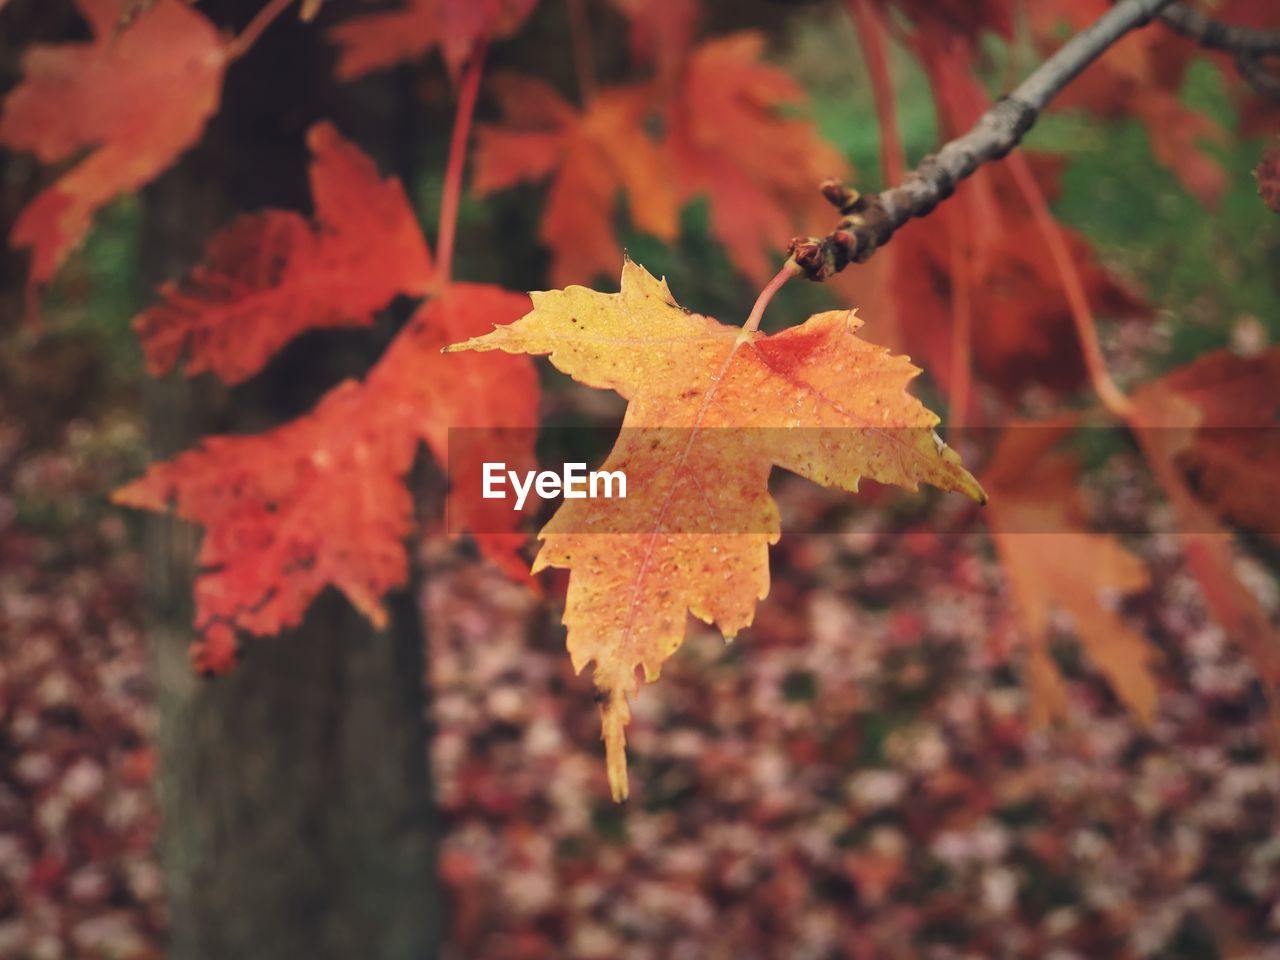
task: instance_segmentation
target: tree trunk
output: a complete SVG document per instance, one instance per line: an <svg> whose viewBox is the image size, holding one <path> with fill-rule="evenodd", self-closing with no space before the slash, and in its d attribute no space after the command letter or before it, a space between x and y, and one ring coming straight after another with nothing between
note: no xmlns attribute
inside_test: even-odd
<svg viewBox="0 0 1280 960"><path fill-rule="evenodd" d="M172 960L422 960L436 955L440 933L435 870L435 824L430 800L422 628L412 588L390 599L391 626L378 633L332 590L314 605L302 627L273 638L247 640L245 662L230 676L209 680L193 674L185 653L192 636L192 590L197 529L163 518L153 518L147 540L151 643L157 696L160 797L164 818L161 852L170 894ZM275 24L250 55L230 68L222 110L199 147L144 194L140 268L145 295L198 260L209 238L237 212L269 205L307 209L305 129L320 116L331 116L369 147L402 145L403 99L394 83L365 85L355 107L328 88L326 53L313 28L299 28L291 16ZM376 349L366 334L363 341L322 336L304 339L246 387L231 393L173 378L148 387L153 455L164 458L193 444L207 430L262 429L306 409L341 373L355 373ZM221 25L242 26L262 1L200 4Z"/></svg>

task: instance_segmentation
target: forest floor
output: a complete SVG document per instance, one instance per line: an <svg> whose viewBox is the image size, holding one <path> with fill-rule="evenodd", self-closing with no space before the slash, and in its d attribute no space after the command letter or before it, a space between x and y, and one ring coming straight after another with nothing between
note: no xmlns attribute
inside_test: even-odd
<svg viewBox="0 0 1280 960"><path fill-rule="evenodd" d="M1155 574L1150 589L1127 600L1125 612L1160 649L1161 704L1151 729L1139 728L1080 654L1068 622L1056 628L1055 654L1068 675L1073 716L1056 730L1032 730L1021 675L1024 644L991 549L981 534L939 534L927 514L897 516L883 504L856 505L799 480L776 484L785 516L827 517L835 533L785 537L772 553L773 587L754 624L730 645L699 624L657 684L640 691L631 732L633 799L622 807L609 801L590 681L572 674L555 611L477 559L467 543L432 539L421 547L430 574L423 594L437 735L432 751L446 827L441 866L452 897L452 956L472 958L615 957L1280 957L1280 767L1264 751L1262 707L1254 673L1206 614L1168 534L1134 539ZM105 495L136 468L142 434L128 419L75 419L32 436L9 411L0 414L0 833L0 958L146 958L163 956L165 890L153 850L158 825L138 538ZM1155 508L1140 484L1106 499L1114 516ZM1123 453L1108 468L1125 484Z"/></svg>

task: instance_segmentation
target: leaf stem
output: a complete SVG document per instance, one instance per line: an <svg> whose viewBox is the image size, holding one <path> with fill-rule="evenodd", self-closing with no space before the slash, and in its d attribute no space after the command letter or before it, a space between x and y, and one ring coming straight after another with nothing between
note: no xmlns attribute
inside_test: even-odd
<svg viewBox="0 0 1280 960"><path fill-rule="evenodd" d="M950 231L952 290L951 302L952 314L952 339L948 439L953 446L958 443L960 429L966 423L972 388L972 283L970 251L958 223L949 223Z"/></svg>
<svg viewBox="0 0 1280 960"><path fill-rule="evenodd" d="M476 44L464 68L452 133L442 195L436 247L437 262L436 281L439 286L450 281L467 147L483 69L487 40L481 39Z"/></svg>
<svg viewBox="0 0 1280 960"><path fill-rule="evenodd" d="M591 38L590 20L583 0L566 0L566 7L569 21L570 39L576 79L580 99L584 105L594 98L596 90L596 75Z"/></svg>
<svg viewBox="0 0 1280 960"><path fill-rule="evenodd" d="M743 327L744 332L756 332L759 328L766 308L775 295L787 281L801 272L795 261L789 258L759 294Z"/></svg>
<svg viewBox="0 0 1280 960"><path fill-rule="evenodd" d="M1031 212L1057 270L1070 308L1089 378L1095 392L1108 411L1122 420L1128 420L1133 414L1133 404L1111 377L1099 341L1096 324L1081 278L1061 230L1023 155L1014 152L1007 158L1010 171Z"/></svg>
<svg viewBox="0 0 1280 960"><path fill-rule="evenodd" d="M905 156L896 117L894 90L885 45L885 26L880 12L871 0L847 0L848 9L856 27L859 41L871 82L878 124L882 174L885 184L896 184L901 182L905 174Z"/></svg>
<svg viewBox="0 0 1280 960"><path fill-rule="evenodd" d="M251 20L242 31L231 40L227 49L228 61L240 58L252 48L271 24L292 4L295 0L269 0Z"/></svg>

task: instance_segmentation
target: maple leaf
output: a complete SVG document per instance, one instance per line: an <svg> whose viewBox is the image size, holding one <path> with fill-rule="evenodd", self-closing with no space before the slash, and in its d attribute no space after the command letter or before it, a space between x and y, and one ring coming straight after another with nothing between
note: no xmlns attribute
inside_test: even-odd
<svg viewBox="0 0 1280 960"><path fill-rule="evenodd" d="M669 89L684 62L695 35L700 17L700 0L665 0L660 16L655 16L648 0L611 0L613 6L626 16L630 25L629 41L633 55L641 60L654 63L657 68L658 79L664 90Z"/></svg>
<svg viewBox="0 0 1280 960"><path fill-rule="evenodd" d="M1280 687L1280 636L1260 603L1235 574L1234 537L1193 490L1183 469L1189 458L1194 464L1198 446L1205 438L1198 428L1205 422L1244 424L1247 433L1258 429L1248 425L1264 419L1273 430L1276 416L1275 383L1275 350L1241 377L1241 367L1254 364L1225 354L1212 354L1143 387L1134 394L1130 425L1151 469L1174 507L1180 540L1188 569L1201 585L1207 607L1232 640L1246 652L1260 676L1271 711L1273 734L1280 737L1280 704L1275 697ZM1255 470L1246 470L1236 476L1239 482L1260 482L1275 500L1274 474L1261 478ZM1247 405L1220 404L1214 396L1217 389L1238 400L1247 400ZM1234 381L1238 376L1247 385L1243 388Z"/></svg>
<svg viewBox="0 0 1280 960"><path fill-rule="evenodd" d="M207 637L195 650L197 662L214 670L229 665L229 627L267 636L300 622L308 605L329 585L338 589L379 628L387 621L381 597L407 579L408 565L404 542L413 527L413 503L404 482L420 440L444 463L449 426L534 427L538 387L531 363L508 357L443 358L441 347L462 337L481 333L526 311L528 298L484 285L453 284L419 310L363 382L345 381L325 395L311 413L261 435L209 437L197 448L156 466L113 496L118 504L161 512L172 506L179 517L204 526L196 588L196 625ZM528 579L528 565L517 559L515 534L476 537L504 569ZM525 455L532 462L531 440Z"/></svg>
<svg viewBox="0 0 1280 960"><path fill-rule="evenodd" d="M299 623L309 603L329 584L336 587L379 627L386 622L379 598L407 577L407 560L401 540L409 534L413 502L400 479L412 464L413 446L354 380L332 389L310 414L265 434L206 438L198 449L150 468L145 476L116 492L115 503L142 509L165 510L171 502L178 516L207 528L197 561L201 570L196 582L196 626L202 631L222 622L262 636Z"/></svg>
<svg viewBox="0 0 1280 960"><path fill-rule="evenodd" d="M632 218L637 227L669 243L677 236L677 199L664 171L661 154L642 126L651 108L649 91L642 87L601 90L580 114L541 79L508 75L494 78L492 86L507 123L478 126L471 188L482 195L523 182L553 178L540 226L540 238L552 250L551 282L559 286L613 272L622 254L613 225L615 202L619 191L626 193Z"/></svg>
<svg viewBox="0 0 1280 960"><path fill-rule="evenodd" d="M479 485L464 482L476 465L475 456L501 449L510 468L523 471L536 468L534 444L538 424L540 389L533 363L520 357L444 356L443 348L463 337L479 336L526 313L529 297L488 285L453 282L420 310L416 319L398 336L369 377L376 405L401 409L407 426L422 440L453 481L448 496L451 531L469 530L484 554L513 579L534 587L528 560L521 555L528 538L519 529L524 517L504 502L484 499ZM451 444L451 431L462 431L467 444Z"/></svg>
<svg viewBox="0 0 1280 960"><path fill-rule="evenodd" d="M178 0L160 0L123 33L116 31L123 11L122 0L77 0L76 6L94 30L93 43L34 47L23 56L24 81L8 96L0 122L0 143L35 153L44 164L60 163L87 154L31 201L18 217L10 237L11 245L32 248L31 282L47 283L89 229L94 214L109 201L146 184L198 140L209 118L217 111L228 48L213 26L199 13Z"/></svg>
<svg viewBox="0 0 1280 960"><path fill-rule="evenodd" d="M1182 427L1193 426L1193 432L1175 442L1172 460L1195 497L1218 517L1280 541L1280 405L1280 348L1273 348L1255 357L1241 357L1224 350L1210 353L1174 371L1146 389L1171 400L1174 409L1183 414Z"/></svg>
<svg viewBox="0 0 1280 960"><path fill-rule="evenodd" d="M982 318L972 329L972 364L985 381L1010 396L1031 384L1064 391L1076 388L1084 378L1084 362L1058 270L1030 209L1003 163L984 167L958 188L954 201L937 209L928 219L908 224L893 240L899 247L889 276L896 316L906 344L919 353L934 378L945 388L952 386L954 335L950 322L951 306L962 278L957 275L957 244L967 258L968 292L973 316ZM1092 308L1102 315L1116 317L1149 317L1151 307L1103 267L1087 240L1070 228L1059 226Z"/></svg>
<svg viewBox="0 0 1280 960"><path fill-rule="evenodd" d="M1276 213L1280 213L1280 147L1273 147L1265 151L1255 171L1259 195L1270 209Z"/></svg>
<svg viewBox="0 0 1280 960"><path fill-rule="evenodd" d="M629 478L626 500L566 500L544 529L534 571L551 566L571 569L564 618L574 669L594 663L594 683L600 692L611 789L616 800L627 796L624 730L639 668L651 682L682 642L689 611L732 637L751 622L756 602L768 593L768 546L779 537L779 516L766 485L773 466L780 466L821 483L855 491L861 476L914 489L921 481L985 500L981 488L932 430L939 419L905 391L918 371L909 361L855 337L860 322L851 311L830 311L773 336L731 327L678 307L665 283L626 260L619 294L602 294L582 287L532 294L534 310L515 323L451 348L549 355L553 365L588 386L614 390L629 401L621 433L602 470L621 470Z"/></svg>
<svg viewBox="0 0 1280 960"><path fill-rule="evenodd" d="M336 70L338 78L350 79L403 62L417 60L438 46L452 75L456 77L477 44L483 40L507 36L517 31L536 4L536 0L408 0L403 9L363 14L331 28L329 35L341 48Z"/></svg>
<svg viewBox="0 0 1280 960"><path fill-rule="evenodd" d="M1075 422L1073 415L1049 422L1018 422L1007 427L982 483L993 495L986 519L1028 640L1028 679L1033 723L1040 725L1066 716L1065 685L1048 648L1051 613L1058 609L1071 615L1082 649L1109 682L1120 699L1144 725L1153 719L1158 690L1152 670L1158 652L1110 606L1103 603L1104 593L1114 598L1148 588L1150 579L1142 560L1124 548L1116 536L1088 531L1082 519L1077 464L1068 456L1049 452Z"/></svg>
<svg viewBox="0 0 1280 960"><path fill-rule="evenodd" d="M761 284L776 270L765 251L779 251L795 232L822 231L831 211L816 187L826 178L847 175L847 164L810 121L793 117L789 112L807 100L800 86L783 70L760 62L765 38L749 31L710 40L693 50L678 87L667 103L665 148L685 201L705 195L710 204L710 232L723 244L736 269Z"/></svg>
<svg viewBox="0 0 1280 960"><path fill-rule="evenodd" d="M185 352L187 375L210 371L232 385L258 372L284 344L307 329L370 325L375 312L397 296L426 294L431 274L430 256L412 209L398 180L381 180L372 161L326 122L311 128L307 139L314 156L310 176L315 206L315 226L293 211L269 211L243 216L209 243L207 260L180 283L169 283L160 289L160 301L133 322L153 377L167 373Z"/></svg>

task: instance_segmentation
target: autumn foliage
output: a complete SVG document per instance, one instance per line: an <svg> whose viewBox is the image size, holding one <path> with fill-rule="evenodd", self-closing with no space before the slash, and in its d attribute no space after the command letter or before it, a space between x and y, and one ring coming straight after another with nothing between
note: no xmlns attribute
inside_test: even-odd
<svg viewBox="0 0 1280 960"><path fill-rule="evenodd" d="M376 625L385 625L384 597L409 579L408 542L440 527L438 517L416 518L409 477L421 446L446 468L451 427L515 435L517 462L531 468L541 400L533 355L584 386L619 393L629 405L607 466L633 477L628 501L567 501L538 535L541 544L530 568L524 515L495 508L470 487L452 492L450 529L470 529L486 557L534 590L545 567L568 569L563 619L574 670L590 667L601 705L612 795L627 797L624 730L641 677L652 682L683 641L689 613L732 637L747 629L770 588L768 551L782 529L767 483L775 466L853 494L862 477L912 490L922 483L991 503L971 525L990 534L1025 643L1024 673L1038 724L1068 715L1066 684L1049 648L1050 623L1065 614L1085 654L1143 724L1159 712L1158 653L1125 616L1120 601L1147 588L1151 574L1117 534L1090 529L1070 439L1081 424L1103 421L1129 432L1167 498L1188 564L1215 616L1250 657L1270 698L1280 682L1280 635L1234 569L1234 530L1277 536L1276 387L1280 352L1214 353L1123 391L1112 378L1098 332L1100 321L1151 318L1158 307L1053 213L1062 161L1020 152L981 168L937 211L904 227L882 251L835 284L842 309L782 318L780 333L726 324L680 306L667 284L624 256L621 225L668 245L679 242L685 214L697 206L744 288L760 288L780 269L792 235L824 232L835 217L817 186L829 177L873 187L817 129L799 82L769 60L763 34L700 35L698 4L684 0L661 12L624 0L610 6L629 26L635 80L600 85L581 69L576 98L544 78L485 68L486 56L534 15L535 0L410 0L391 12L325 7L340 80L440 55L459 102L434 259L403 186L328 122L310 128L312 209L246 212L209 239L203 263L163 286L134 324L151 374L210 374L231 385L253 378L292 340L312 330L367 326L398 297L418 306L367 375L333 386L306 415L259 435L214 436L120 489L118 504L175 514L204 528L196 595L196 667L215 672L233 667L242 634L268 636L299 623L317 594L333 586ZM33 290L53 282L107 203L150 182L197 142L218 108L223 78L253 41L217 32L196 4L76 0L93 40L30 50L0 118L0 142L58 170L18 218L9 243L30 250ZM1212 148L1232 135L1223 121L1186 107L1178 93L1202 50L1153 26L1124 37L1069 88L1053 108L1143 125L1155 160L1210 212L1220 205L1230 181ZM943 140L965 133L994 101L980 78L986 34L1017 43L1014 3L852 2L869 63L890 36L922 64ZM478 199L530 184L541 189L537 234L549 258L548 291L531 295L453 278L456 215L464 183ZM1045 56L1113 6L1106 1L1027 0L1029 45ZM968 470L934 432L940 419L906 391L920 369L945 398L951 427L992 427L965 445ZM1263 125L1276 111L1241 81L1229 57L1210 55L1246 125ZM1215 13L1254 26L1280 28L1272 5L1228 0ZM1257 165L1258 193L1275 210L1280 175L1274 146ZM885 177L902 176L906 151L887 125L880 143ZM882 117L893 118L893 80L884 69L871 75ZM579 285L610 283L621 272L618 294Z"/></svg>

